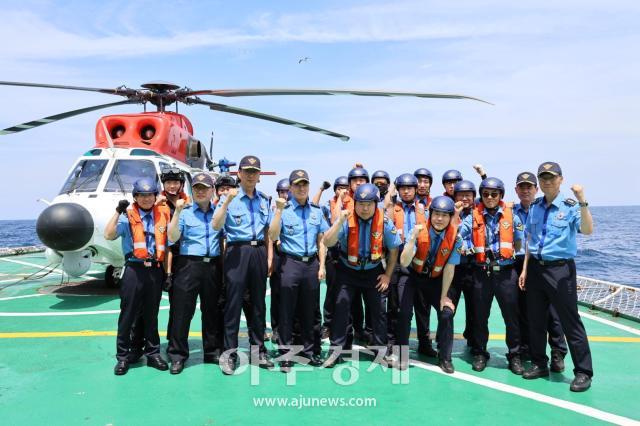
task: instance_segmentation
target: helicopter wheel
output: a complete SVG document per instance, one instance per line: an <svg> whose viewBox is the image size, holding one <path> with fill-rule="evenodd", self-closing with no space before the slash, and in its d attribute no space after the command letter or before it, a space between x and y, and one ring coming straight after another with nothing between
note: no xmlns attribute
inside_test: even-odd
<svg viewBox="0 0 640 426"><path fill-rule="evenodd" d="M119 277L121 268L116 268L112 265L109 265L106 269L104 278L106 287L110 288L114 288L118 287L120 279Z"/></svg>

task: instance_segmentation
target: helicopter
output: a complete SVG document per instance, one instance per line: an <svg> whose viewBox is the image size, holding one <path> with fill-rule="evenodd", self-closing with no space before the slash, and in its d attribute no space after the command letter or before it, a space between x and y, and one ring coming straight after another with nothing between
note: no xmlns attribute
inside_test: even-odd
<svg viewBox="0 0 640 426"><path fill-rule="evenodd" d="M274 122L348 141L350 136L293 120L224 104L206 101L199 96L236 97L306 95L342 95L452 99L465 99L491 104L480 99L463 95L369 90L297 89L216 89L194 90L164 81L152 81L134 89L122 85L115 88L101 88L22 82L0 81L0 86L11 86L97 92L126 98L119 101L72 110L16 125L0 130L0 135L9 135L93 111L129 104L142 104L145 112L102 116L97 122L95 129L95 145L75 161L59 193L40 214L36 223L36 233L45 246L45 255L50 264L60 264L64 273L76 278L88 272L93 263L107 265L104 278L107 286L116 286L125 261L119 241L107 241L103 235L104 227L118 201L124 198L131 200L133 183L144 176L159 181L159 176L164 170L175 168L182 170L187 178L184 191L190 191L191 176L203 170L216 176L220 173L234 173L229 169L236 164L224 158L216 162L211 157L212 144L208 151L195 136L192 124L186 116L178 112L178 105L201 105L214 110ZM147 104L155 105L156 111L146 112ZM175 103L175 112L166 109Z"/></svg>

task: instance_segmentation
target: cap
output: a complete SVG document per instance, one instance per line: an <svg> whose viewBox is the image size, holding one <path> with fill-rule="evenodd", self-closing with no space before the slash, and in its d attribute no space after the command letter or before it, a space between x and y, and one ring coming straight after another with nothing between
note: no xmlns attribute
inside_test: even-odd
<svg viewBox="0 0 640 426"><path fill-rule="evenodd" d="M537 186L537 180L535 174L531 172L523 172L519 174L518 175L516 181L516 186L522 183L529 183L535 186Z"/></svg>
<svg viewBox="0 0 640 426"><path fill-rule="evenodd" d="M198 173L193 177L192 186L198 185L202 185L208 187L212 187L214 186L214 182L211 176L205 173Z"/></svg>
<svg viewBox="0 0 640 426"><path fill-rule="evenodd" d="M539 178L542 174L547 173L549 173L556 176L562 176L562 172L561 168L559 164L554 162L545 162L539 166L537 175Z"/></svg>
<svg viewBox="0 0 640 426"><path fill-rule="evenodd" d="M243 157L240 161L239 165L239 169L252 169L260 171L261 169L261 164L259 159L255 156L251 155L248 155Z"/></svg>
<svg viewBox="0 0 640 426"><path fill-rule="evenodd" d="M299 169L292 171L289 177L289 183L291 184L295 184L304 181L309 182L309 178L308 174L305 170Z"/></svg>

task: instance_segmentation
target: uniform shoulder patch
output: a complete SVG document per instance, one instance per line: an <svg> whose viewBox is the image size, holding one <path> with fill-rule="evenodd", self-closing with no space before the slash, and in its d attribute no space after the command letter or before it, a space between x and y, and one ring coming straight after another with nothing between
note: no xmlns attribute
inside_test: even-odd
<svg viewBox="0 0 640 426"><path fill-rule="evenodd" d="M571 198L566 198L564 201L565 204L572 207L573 205L574 207L577 203L577 201Z"/></svg>

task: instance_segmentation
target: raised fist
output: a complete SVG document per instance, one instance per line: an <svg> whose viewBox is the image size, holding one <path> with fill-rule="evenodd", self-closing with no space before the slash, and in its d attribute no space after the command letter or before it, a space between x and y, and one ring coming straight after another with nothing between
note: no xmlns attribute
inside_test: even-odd
<svg viewBox="0 0 640 426"><path fill-rule="evenodd" d="M321 188L323 191L331 187L331 183L327 181L323 181Z"/></svg>
<svg viewBox="0 0 640 426"><path fill-rule="evenodd" d="M237 195L238 193L238 189L236 188L230 188L227 192L227 199L229 202L233 200Z"/></svg>
<svg viewBox="0 0 640 426"><path fill-rule="evenodd" d="M338 200L339 198L340 202L343 202L344 198L347 193L347 189L341 188L337 190Z"/></svg>
<svg viewBox="0 0 640 426"><path fill-rule="evenodd" d="M167 204L166 203L167 197L163 195L158 195L156 199L155 205L159 206L163 206Z"/></svg>
<svg viewBox="0 0 640 426"><path fill-rule="evenodd" d="M473 167L477 173L481 176L485 174L486 174L484 169L482 165L480 164L474 164Z"/></svg>
<svg viewBox="0 0 640 426"><path fill-rule="evenodd" d="M128 200L124 199L118 202L118 206L116 207L116 211L120 214L121 214L125 213L130 203Z"/></svg>
<svg viewBox="0 0 640 426"><path fill-rule="evenodd" d="M182 210L186 205L186 203L184 199L178 199L175 206L176 208L176 210Z"/></svg>
<svg viewBox="0 0 640 426"><path fill-rule="evenodd" d="M339 221L340 223L344 223L349 217L351 213L349 210L343 210L340 212Z"/></svg>
<svg viewBox="0 0 640 426"><path fill-rule="evenodd" d="M574 194L576 198L579 202L584 202L584 190L582 186L583 185L575 184L571 186L571 189Z"/></svg>
<svg viewBox="0 0 640 426"><path fill-rule="evenodd" d="M281 210L283 209L286 203L286 201L284 198L280 198L280 197L275 200L276 208L276 209Z"/></svg>

